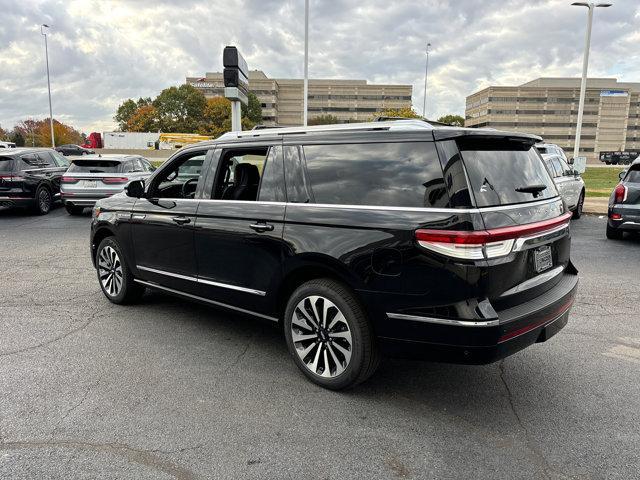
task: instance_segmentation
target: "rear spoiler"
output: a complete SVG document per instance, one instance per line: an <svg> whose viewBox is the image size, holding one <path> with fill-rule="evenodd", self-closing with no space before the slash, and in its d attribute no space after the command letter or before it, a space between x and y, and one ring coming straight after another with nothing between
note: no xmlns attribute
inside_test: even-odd
<svg viewBox="0 0 640 480"><path fill-rule="evenodd" d="M478 129L468 128L464 129L444 128L436 128L433 130L434 140L444 140L462 138L489 139L513 141L532 145L542 142L542 138L536 135L516 132L501 131L490 129Z"/></svg>

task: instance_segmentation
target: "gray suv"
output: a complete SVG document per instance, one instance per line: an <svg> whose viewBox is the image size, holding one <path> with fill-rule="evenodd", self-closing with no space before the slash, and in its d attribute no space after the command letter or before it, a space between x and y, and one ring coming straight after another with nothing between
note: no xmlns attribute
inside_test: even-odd
<svg viewBox="0 0 640 480"><path fill-rule="evenodd" d="M567 163L563 157L557 154L542 154L544 162L560 194L565 201L568 207L573 213L573 218L576 219L580 218L583 209L585 194L585 184L579 173L572 166Z"/></svg>

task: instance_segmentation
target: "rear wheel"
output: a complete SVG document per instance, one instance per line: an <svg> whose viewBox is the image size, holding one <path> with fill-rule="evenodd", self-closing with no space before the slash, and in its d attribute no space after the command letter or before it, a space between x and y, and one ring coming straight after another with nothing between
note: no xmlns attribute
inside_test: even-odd
<svg viewBox="0 0 640 480"><path fill-rule="evenodd" d="M119 245L117 241L112 237L107 237L99 244L96 255L96 268L99 282L102 290L109 301L118 304L123 304L132 303L138 300L144 292L144 287L134 282L134 278L125 260Z"/></svg>
<svg viewBox="0 0 640 480"><path fill-rule="evenodd" d="M67 212L71 215L79 215L83 213L84 209L84 207L71 205L69 204L65 204L65 208Z"/></svg>
<svg viewBox="0 0 640 480"><path fill-rule="evenodd" d="M623 238L623 231L615 228L613 228L608 225L607 224L606 231L606 236L608 239L612 239L619 240Z"/></svg>
<svg viewBox="0 0 640 480"><path fill-rule="evenodd" d="M584 201L584 190L580 195L575 210L574 210L572 218L575 219L579 219L581 216L583 211Z"/></svg>
<svg viewBox="0 0 640 480"><path fill-rule="evenodd" d="M35 213L39 215L44 215L50 212L52 204L53 199L51 193L47 187L41 186L36 192L34 208Z"/></svg>
<svg viewBox="0 0 640 480"><path fill-rule="evenodd" d="M285 336L288 348L297 366L311 381L325 388L337 390L351 387L366 380L374 373L379 363L379 355L372 329L363 309L354 296L344 285L329 279L321 279L306 282L292 294L287 305L284 321Z"/></svg>

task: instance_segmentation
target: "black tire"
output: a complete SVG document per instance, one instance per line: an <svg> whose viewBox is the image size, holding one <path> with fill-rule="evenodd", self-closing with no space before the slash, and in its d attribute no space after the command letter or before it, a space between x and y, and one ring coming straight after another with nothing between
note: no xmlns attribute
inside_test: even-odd
<svg viewBox="0 0 640 480"><path fill-rule="evenodd" d="M72 204L65 204L65 208L67 212L71 215L80 215L84 212L84 207L71 205Z"/></svg>
<svg viewBox="0 0 640 480"><path fill-rule="evenodd" d="M305 283L293 292L288 302L283 323L286 341L289 351L297 366L311 381L327 389L338 390L352 387L364 381L374 373L380 363L380 357L373 331L363 308L350 290L342 284L330 279L317 279ZM327 299L332 305L326 311L326 318L320 322L324 327L321 333L320 328L299 328L301 320L304 325L314 325L313 320L307 321L302 319L303 314L299 309L299 304L306 305L305 311L313 316L309 297L320 297L320 303L316 303L317 308L323 308ZM293 334L298 336L303 335L312 336L315 338L294 342ZM340 312L346 321L340 321L331 327ZM345 349L349 352L349 358L342 354ZM305 350L309 351L305 357L300 357ZM349 340L343 339L344 334L349 334ZM314 365L308 366L304 360L310 361ZM331 376L322 376L326 372ZM316 357L315 363L310 358ZM294 324L294 313L297 317ZM311 368L315 365L315 373ZM335 360L340 360L339 366Z"/></svg>
<svg viewBox="0 0 640 480"><path fill-rule="evenodd" d="M37 215L44 215L48 214L51 209L53 202L53 198L49 189L44 186L39 186L36 192L34 205L33 209Z"/></svg>
<svg viewBox="0 0 640 480"><path fill-rule="evenodd" d="M582 191L579 197L578 202L572 216L573 219L578 219L581 217L583 210L585 193L586 192Z"/></svg>
<svg viewBox="0 0 640 480"><path fill-rule="evenodd" d="M134 282L134 278L117 241L114 237L107 237L101 241L96 252L96 270L100 286L107 299L113 303L118 304L126 304L133 303L139 300L144 293L145 287ZM115 252L116 256L113 256L112 252ZM118 276L118 268L121 272ZM118 279L121 281L118 286Z"/></svg>
<svg viewBox="0 0 640 480"><path fill-rule="evenodd" d="M605 161L606 166L607 165L611 165L611 162L609 161Z"/></svg>
<svg viewBox="0 0 640 480"><path fill-rule="evenodd" d="M608 225L607 224L606 231L606 236L608 239L617 240L621 240L623 237L624 232L621 230L614 228L613 228Z"/></svg>

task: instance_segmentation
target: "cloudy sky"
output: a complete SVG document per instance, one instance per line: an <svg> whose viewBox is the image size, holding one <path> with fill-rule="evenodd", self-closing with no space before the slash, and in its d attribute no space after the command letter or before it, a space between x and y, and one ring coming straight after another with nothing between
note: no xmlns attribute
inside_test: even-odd
<svg viewBox="0 0 640 480"><path fill-rule="evenodd" d="M133 0L129 1L51 0L0 0L0 126L10 129L19 119L48 117L43 40L39 24L50 24L49 48L54 116L86 132L111 130L114 126L112 118L118 104L128 97L155 96L164 88L185 82L185 77L220 70L223 45L238 45L252 69L262 69L271 77L302 77L303 59L304 0ZM310 73L311 78L363 78L373 82L405 83L414 85L413 105L419 113L422 108L426 42L432 42L427 113L431 119L446 113L463 114L466 95L491 84L517 84L542 76L580 76L587 9L569 6L570 0L392 0L311 0ZM640 0L613 0L614 7L596 9L590 63L590 76L612 76L624 81L640 81Z"/></svg>

